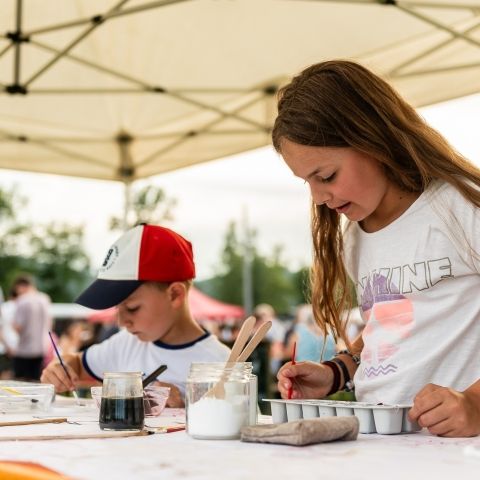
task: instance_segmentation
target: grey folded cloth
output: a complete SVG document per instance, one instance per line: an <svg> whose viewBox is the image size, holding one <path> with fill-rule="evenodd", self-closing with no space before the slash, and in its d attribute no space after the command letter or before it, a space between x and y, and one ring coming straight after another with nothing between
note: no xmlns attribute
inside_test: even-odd
<svg viewBox="0 0 480 480"><path fill-rule="evenodd" d="M243 427L241 430L241 441L247 442L270 443L292 445L299 446L338 440L348 441L357 439L359 428L359 422L357 417L353 416L347 417L323 417L299 420L287 423L268 425L259 425Z"/></svg>

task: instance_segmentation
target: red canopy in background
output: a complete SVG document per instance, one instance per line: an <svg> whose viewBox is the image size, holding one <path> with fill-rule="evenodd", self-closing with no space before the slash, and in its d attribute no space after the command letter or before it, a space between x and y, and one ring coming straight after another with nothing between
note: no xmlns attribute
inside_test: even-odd
<svg viewBox="0 0 480 480"><path fill-rule="evenodd" d="M197 321L208 320L222 322L228 320L237 320L244 318L244 310L242 307L222 302L211 297L205 294L196 288L192 286L189 293L189 303L192 315ZM117 317L117 311L116 306L105 310L95 311L88 316L89 321L95 323L112 323L116 321Z"/></svg>
<svg viewBox="0 0 480 480"><path fill-rule="evenodd" d="M199 321L204 320L212 320L216 321L235 320L242 319L244 316L244 311L243 307L222 302L205 294L196 288L192 287L189 294L189 301L190 307L193 317Z"/></svg>
<svg viewBox="0 0 480 480"><path fill-rule="evenodd" d="M87 318L88 321L94 323L113 323L117 321L117 307L112 307L107 309L101 310L96 310L89 314Z"/></svg>

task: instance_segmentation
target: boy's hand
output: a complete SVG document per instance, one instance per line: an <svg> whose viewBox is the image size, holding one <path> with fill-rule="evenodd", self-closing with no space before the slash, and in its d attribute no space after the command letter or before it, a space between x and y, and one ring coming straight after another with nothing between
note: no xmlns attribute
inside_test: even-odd
<svg viewBox="0 0 480 480"><path fill-rule="evenodd" d="M43 371L40 380L43 383L49 383L53 384L57 393L61 393L67 391L71 391L75 389L75 385L79 378L77 374L72 367L67 364L65 366L69 373L71 378L71 381L68 377L60 363L56 360L53 360Z"/></svg>
<svg viewBox="0 0 480 480"><path fill-rule="evenodd" d="M163 382L156 381L152 383L159 386L170 387L170 392L169 397L166 404L166 407L173 408L181 408L186 407L180 391L175 385Z"/></svg>
<svg viewBox="0 0 480 480"><path fill-rule="evenodd" d="M288 398L288 391L292 387L292 399L309 398L322 398L326 396L332 386L333 380L333 373L330 368L314 362L299 362L293 365L288 361L279 371L277 375L278 383L278 389L282 398Z"/></svg>
<svg viewBox="0 0 480 480"><path fill-rule="evenodd" d="M432 384L428 384L416 395L413 406L409 413L409 417L411 421L417 421L420 426L428 428L429 432L435 435L449 437L469 437L478 435L480 432L480 395L472 389L468 389L464 392L459 392L452 389Z"/></svg>

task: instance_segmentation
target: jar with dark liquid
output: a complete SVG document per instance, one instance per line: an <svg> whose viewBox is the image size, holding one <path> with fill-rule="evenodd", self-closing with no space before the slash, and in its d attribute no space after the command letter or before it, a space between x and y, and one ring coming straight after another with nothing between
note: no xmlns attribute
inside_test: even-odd
<svg viewBox="0 0 480 480"><path fill-rule="evenodd" d="M99 422L101 430L141 430L144 426L144 407L142 377L141 372L117 372L113 373L105 373L103 381L102 394L100 410Z"/></svg>

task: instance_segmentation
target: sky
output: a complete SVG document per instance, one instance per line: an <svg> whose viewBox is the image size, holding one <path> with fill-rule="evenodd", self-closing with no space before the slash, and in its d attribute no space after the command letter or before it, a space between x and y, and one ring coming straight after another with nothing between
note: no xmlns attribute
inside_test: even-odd
<svg viewBox="0 0 480 480"><path fill-rule="evenodd" d="M160 175L136 183L134 188L152 184L162 187L167 195L178 200L173 212L174 220L166 224L193 242L198 280L215 275L229 222L234 221L240 226L246 223L258 232L256 244L260 253L268 256L276 245L283 246L283 260L292 270L311 263L311 248L309 222L309 188L291 173L282 160L270 146L257 150ZM37 223L56 222L83 225L85 238L84 248L91 259L94 272L99 267L109 247L120 234L108 230L109 217L123 215L124 191L121 183L0 170L0 188L10 188L16 184L18 191L29 201L23 212L17 212L20 219ZM480 94L420 109L419 113L448 139L452 145L474 163L480 167L480 145L478 127L480 112Z"/></svg>

